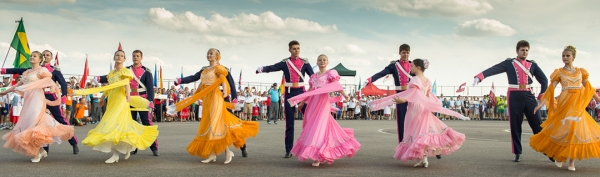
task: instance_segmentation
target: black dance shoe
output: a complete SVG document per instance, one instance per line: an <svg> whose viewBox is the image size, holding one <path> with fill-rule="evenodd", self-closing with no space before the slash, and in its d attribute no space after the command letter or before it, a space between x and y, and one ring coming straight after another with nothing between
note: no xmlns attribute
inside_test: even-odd
<svg viewBox="0 0 600 177"><path fill-rule="evenodd" d="M520 162L521 158L520 159L520 154L515 154L515 157L514 162Z"/></svg>
<svg viewBox="0 0 600 177"><path fill-rule="evenodd" d="M73 154L77 155L79 153L79 149L77 144L76 144L72 146L73 150Z"/></svg>
<svg viewBox="0 0 600 177"><path fill-rule="evenodd" d="M248 152L247 152L246 148L241 149L242 151L242 157L247 157L248 156Z"/></svg>

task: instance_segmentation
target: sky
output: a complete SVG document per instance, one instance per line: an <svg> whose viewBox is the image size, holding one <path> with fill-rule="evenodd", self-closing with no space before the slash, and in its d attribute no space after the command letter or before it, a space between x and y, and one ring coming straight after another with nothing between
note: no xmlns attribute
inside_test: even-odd
<svg viewBox="0 0 600 177"><path fill-rule="evenodd" d="M563 48L568 45L577 46L576 66L584 67L589 71L592 85L600 85L600 73L597 58L600 45L600 20L596 11L600 1L516 0L244 0L212 1L184 0L173 1L145 0L113 1L106 0L0 0L0 56L5 56L17 25L14 21L23 18L31 50L49 50L58 55L63 73L81 75L87 54L89 61L91 75L103 75L109 72L113 55L120 42L130 61L132 51L138 49L144 52L143 64L154 70L154 64L162 66L164 79L173 79L183 74L192 75L208 64L206 54L209 48L218 48L222 54L221 64L232 69L231 73L236 81L242 71L243 82L280 83L282 72L255 75L255 71L259 66L271 65L289 56L288 41L297 40L301 43L301 57L307 58L314 67L318 55L325 54L329 59L329 67L333 67L339 63L357 72L357 77L342 77L341 84L356 84L380 71L392 61L399 59L398 47L405 43L411 46L410 59L427 58L431 64L424 74L438 86L438 94L453 95L456 88L464 82L472 86L474 75L508 58L516 56L516 43L522 39L530 41L531 47L528 59L535 60L547 76L563 65L561 55ZM467 92L461 94L477 95L489 92L492 82L500 94L505 93L505 88L508 84L505 73L487 78L477 87L469 87ZM393 85L392 81L385 82L381 79L374 83L382 88ZM10 66L14 60L14 49L9 55L5 67Z"/></svg>

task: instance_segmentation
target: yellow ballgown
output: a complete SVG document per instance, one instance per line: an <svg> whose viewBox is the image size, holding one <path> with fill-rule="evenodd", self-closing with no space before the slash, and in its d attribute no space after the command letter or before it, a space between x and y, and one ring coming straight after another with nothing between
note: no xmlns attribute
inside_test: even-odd
<svg viewBox="0 0 600 177"><path fill-rule="evenodd" d="M541 124L543 130L530 138L530 146L535 150L543 153L559 162L566 162L566 159L579 159L600 158L600 127L594 120L585 110L593 95L595 90L588 81L589 73L583 68L576 68L575 73L570 73L561 68L555 70L551 76L551 82L559 82L562 87L562 91L557 99L556 105L551 103L555 102L553 93L555 88L550 84L541 101L545 100L548 110L548 119ZM585 85L582 85L582 81L586 81Z"/></svg>
<svg viewBox="0 0 600 177"><path fill-rule="evenodd" d="M106 111L97 126L88 132L88 136L81 143L90 146L95 150L103 152L112 152L112 149L116 150L121 153L126 153L138 149L143 150L149 147L156 139L159 133L156 125L149 126L145 126L133 120L130 108L131 105L143 105L144 99L132 96L129 103L126 99L126 90L124 86L128 85L130 81L134 77L133 73L130 69L122 68L119 70L113 70L106 76L110 85L101 87L74 91L74 95L86 95L104 91L104 94L107 98ZM148 105L146 100L146 105Z"/></svg>
<svg viewBox="0 0 600 177"><path fill-rule="evenodd" d="M224 101L223 93L218 86L225 82L224 92L229 92L229 87L226 78L228 72L225 67L219 65L202 71L201 78L201 84L194 95L176 104L176 110L179 111L199 99L203 100L202 118L194 140L188 145L187 150L191 155L204 158L208 158L211 153L218 155L233 144L237 149L244 145L247 138L257 136L259 127L258 122L250 121L242 121L237 117L228 111L227 108L233 108L233 105Z"/></svg>

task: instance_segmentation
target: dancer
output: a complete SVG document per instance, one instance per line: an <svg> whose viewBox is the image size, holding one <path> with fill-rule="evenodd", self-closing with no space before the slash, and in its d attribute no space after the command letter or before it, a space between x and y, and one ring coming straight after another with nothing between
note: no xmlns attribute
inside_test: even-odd
<svg viewBox="0 0 600 177"><path fill-rule="evenodd" d="M229 97L225 97L224 101L227 102L235 104L239 103L238 102L237 97L237 92L233 78L228 70L226 78L229 85L229 89L231 93ZM201 79L202 74L204 70L208 68L208 66L204 66L200 71L193 75L182 78L177 78L174 83L175 87L181 84L185 84L195 82ZM245 143L241 148L243 158L248 156L247 147ZM198 111L200 114L196 117L202 117L201 113L203 112L199 110ZM195 91L197 92L191 93L193 94L202 90L199 89ZM202 108L201 101L199 105L199 108Z"/></svg>
<svg viewBox="0 0 600 177"><path fill-rule="evenodd" d="M177 103L175 111L179 111L201 98L203 102L202 118L198 130L194 139L187 147L187 151L192 155L206 158L202 163L216 162L216 155L225 151L226 157L224 164L230 163L234 155L227 147L234 145L237 149L244 145L247 138L256 136L258 132L258 122L250 121L242 121L226 109L233 109L233 104L224 102L224 98L228 96L230 88L226 77L228 73L227 69L219 64L221 57L220 51L216 49L212 48L207 51L207 59L210 65L202 70L201 77L201 84L194 95ZM223 91L218 87L222 85Z"/></svg>
<svg viewBox="0 0 600 177"><path fill-rule="evenodd" d="M396 93L404 92L408 88L408 84L413 75L411 73L411 61L409 60L410 50L410 46L407 44L402 44L399 48L400 59L392 61L388 66L378 73L365 80L364 86L377 80L389 74L393 75ZM396 104L396 117L398 134L398 138L399 142L403 142L403 138L405 117L407 110L408 103L401 104Z"/></svg>
<svg viewBox="0 0 600 177"><path fill-rule="evenodd" d="M508 93L507 93L510 128L512 143L512 150L515 155L514 162L519 162L521 158L522 150L521 140L523 116L524 114L534 134L536 134L542 130L540 126L541 122L540 117L535 113L533 111L537 104L536 99L532 91L533 76L541 85L541 89L539 97L540 99L547 89L548 81L546 76L536 63L532 60L527 60L528 53L530 48L529 42L522 40L517 43L516 48L517 58L509 58L476 75L474 79L473 85L477 84L487 77L506 72L509 83Z"/></svg>
<svg viewBox="0 0 600 177"><path fill-rule="evenodd" d="M339 83L340 75L334 70L327 70L328 60L328 56L321 54L316 61L319 68L319 72L310 76L309 83L309 91L289 99L290 105L295 105L301 102L307 102L306 107L305 119L303 121L303 127L301 135L290 152L297 156L300 161L304 161L310 159L314 161L312 166L319 166L320 163L326 162L332 164L335 159L339 159L345 156L352 157L360 149L361 145L354 137L354 133L353 129L340 127L330 113L339 109L331 107L331 102L340 102L342 97L330 98L328 93L340 91L347 101L349 98Z"/></svg>
<svg viewBox="0 0 600 177"><path fill-rule="evenodd" d="M432 82L423 75L429 64L428 60L416 59L411 63L411 71L415 76L409 83L407 90L372 102L370 106L372 110L379 110L393 103L399 104L408 102L408 109L405 122L406 127L403 139L396 148L395 158L404 162L410 160L420 160L414 167L428 167L428 161L426 157L435 155L439 159L442 155L446 155L458 150L465 140L465 135L455 131L449 127L432 113L435 112L452 116L465 120L470 119L457 112L444 108L439 100L431 91Z"/></svg>
<svg viewBox="0 0 600 177"><path fill-rule="evenodd" d="M58 100L62 101L60 105L49 105L46 107L50 112L55 120L64 125L70 125L69 120L65 119L61 107L65 107L66 99L66 95L68 94L68 90L66 82L60 69L58 66L52 66L51 62L53 59L52 54L48 49L43 52L43 58L44 58L42 66L46 68L52 75L52 80L58 83L61 91L62 97L58 97L48 89L44 89L45 93L46 99L51 101ZM21 75L28 69L22 68L2 68L1 74L17 74ZM72 146L73 154L79 154L79 149L77 144L78 142L76 136L74 136L68 140L69 144ZM49 147L47 146L43 148L49 153Z"/></svg>
<svg viewBox="0 0 600 177"><path fill-rule="evenodd" d="M87 95L104 91L101 100L108 99L106 110L102 118L96 127L88 132L88 136L83 140L83 144L90 146L95 150L107 153L111 152L114 154L104 163L114 163L119 161L119 153L127 154L123 157L127 160L132 152L137 148L142 150L151 146L155 141L159 133L156 125L146 126L138 123L132 119L127 119L131 116L130 105L139 110L147 109L149 104L148 100L138 96L130 96L130 81L134 79L134 74L130 69L122 67L125 60L125 53L120 50L114 54L115 67L106 77L110 85L82 90L73 90L74 95Z"/></svg>
<svg viewBox="0 0 600 177"><path fill-rule="evenodd" d="M132 119L137 121L138 114L143 125L148 126L153 126L151 110L155 108L153 102L155 94L153 88L153 78L152 73L149 68L142 65L143 53L139 50L133 50L132 57L133 65L126 67L131 70L135 76L130 82L130 87L132 91L130 96L140 96L147 99L150 103L150 108L144 111L138 110L132 108L131 111ZM158 147L158 143L156 139L150 147L151 150L154 156L159 156ZM108 83L107 76L99 76L94 78L94 82L98 85L98 83ZM100 106L104 105L104 101L105 100L101 99L99 105ZM137 149L130 153L136 155L137 153Z"/></svg>
<svg viewBox="0 0 600 177"><path fill-rule="evenodd" d="M284 119L286 120L285 139L285 147L286 153L283 158L288 158L292 157L291 150L293 146L294 136L294 121L295 108L291 107L288 101L291 98L305 92L304 81L304 75L308 75L310 76L314 74L313 70L308 61L308 60L299 57L300 51L300 46L299 41L290 41L288 45L291 56L273 65L260 67L256 70L256 74L265 72L266 73L278 71L282 71L284 75L285 79L284 109L285 113Z"/></svg>
<svg viewBox="0 0 600 177"><path fill-rule="evenodd" d="M569 159L569 165L568 170L575 171L574 160L579 160L593 158L600 158L600 127L590 115L585 110L591 97L600 102L600 97L595 94L595 90L588 81L589 73L583 68L572 66L576 56L576 48L570 45L565 47L562 53L562 59L564 67L556 69L550 76L551 84L539 104L533 112L537 112L544 104L548 109L548 119L542 123L543 130L530 138L530 146L535 150L543 153L550 157L554 158L556 166L562 167L562 163ZM556 107L554 104L554 90L560 82L562 90L558 98Z"/></svg>
<svg viewBox="0 0 600 177"><path fill-rule="evenodd" d="M14 126L13 130L1 137L6 141L4 147L13 149L13 151L34 157L31 161L35 163L40 161L42 157L47 157L47 152L42 147L61 140L68 140L74 136L74 126L63 125L54 119L49 115L45 113L46 109L46 105L58 106L61 101L57 99L49 100L44 96L44 88L50 88L48 93L52 93L55 97L60 97L60 92L56 84L51 80L52 74L45 67L41 67L40 64L42 61L42 54L35 50L31 55L30 60L32 68L25 71L22 76L23 80L18 82L16 85L0 93L0 95L5 95L11 91L22 92L24 99L24 104L19 120Z"/></svg>

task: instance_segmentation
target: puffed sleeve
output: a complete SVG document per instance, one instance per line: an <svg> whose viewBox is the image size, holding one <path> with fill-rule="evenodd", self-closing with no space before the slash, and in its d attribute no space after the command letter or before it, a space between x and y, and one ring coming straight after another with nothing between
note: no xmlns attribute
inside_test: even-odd
<svg viewBox="0 0 600 177"><path fill-rule="evenodd" d="M580 68L580 70L582 74L582 80L588 80L589 76L589 74L587 70L583 68Z"/></svg>
<svg viewBox="0 0 600 177"><path fill-rule="evenodd" d="M554 81L559 82L560 82L560 71L559 69L555 69L553 73L550 75L551 81L551 83L556 82Z"/></svg>
<svg viewBox="0 0 600 177"><path fill-rule="evenodd" d="M42 68L40 72L39 71L37 75L39 79L42 79L48 77L52 77L52 75L46 68Z"/></svg>
<svg viewBox="0 0 600 177"><path fill-rule="evenodd" d="M410 80L408 84L408 88L420 89L421 87L421 82L419 78L418 77L414 77L411 79Z"/></svg>
<svg viewBox="0 0 600 177"><path fill-rule="evenodd" d="M121 72L120 75L121 73L121 77L122 79L126 79L130 80L133 79L134 76L132 71L130 69L122 68Z"/></svg>
<svg viewBox="0 0 600 177"><path fill-rule="evenodd" d="M216 77L226 76L228 73L227 69L225 67L221 66L217 66L217 68L215 68L215 74L218 76Z"/></svg>
<svg viewBox="0 0 600 177"><path fill-rule="evenodd" d="M327 79L329 83L334 82L336 82L340 80L340 77L337 71L335 70L331 70L328 72L328 76Z"/></svg>

